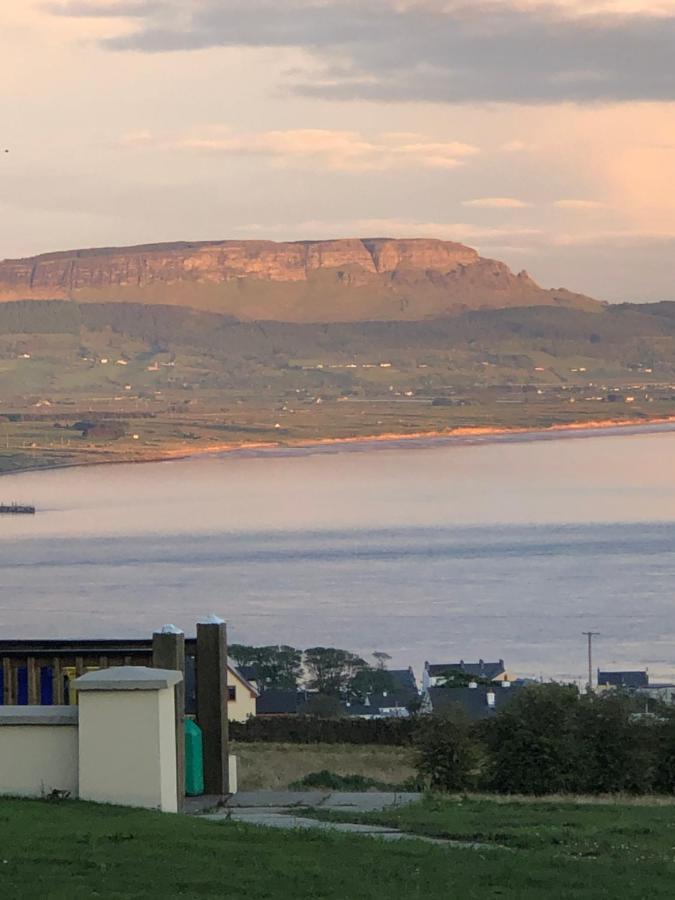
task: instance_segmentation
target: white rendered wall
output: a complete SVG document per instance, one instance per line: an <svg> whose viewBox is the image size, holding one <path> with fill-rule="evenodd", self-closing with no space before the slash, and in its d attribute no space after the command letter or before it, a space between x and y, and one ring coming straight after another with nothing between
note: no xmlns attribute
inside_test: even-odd
<svg viewBox="0 0 675 900"><path fill-rule="evenodd" d="M175 722L172 687L161 690L103 690L79 691L79 786L81 799L177 812Z"/></svg>
<svg viewBox="0 0 675 900"><path fill-rule="evenodd" d="M238 791L238 772L237 757L231 754L230 754L228 758L229 786L229 790L231 794L236 794Z"/></svg>
<svg viewBox="0 0 675 900"><path fill-rule="evenodd" d="M0 794L31 797L38 797L49 794L52 790L67 791L75 798L78 793L78 724L66 725L4 725L0 720Z"/></svg>

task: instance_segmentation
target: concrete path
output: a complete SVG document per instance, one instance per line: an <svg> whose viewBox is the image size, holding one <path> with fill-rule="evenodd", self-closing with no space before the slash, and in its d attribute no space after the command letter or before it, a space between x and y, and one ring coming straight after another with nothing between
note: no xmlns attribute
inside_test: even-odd
<svg viewBox="0 0 675 900"><path fill-rule="evenodd" d="M345 812L370 812L407 804L419 799L420 794L408 793L285 792L260 791L240 793L229 799L226 806L220 810L203 816L207 820L223 823L232 821L270 828L315 830L327 832L355 834L387 841L416 840L429 844L477 849L493 848L492 845L429 837L405 832L384 826L359 823L348 823L316 820L298 814L299 808L330 809Z"/></svg>
<svg viewBox="0 0 675 900"><path fill-rule="evenodd" d="M251 825L288 830L296 829L353 834L390 841L410 839L438 845L475 846L464 843L410 834L382 826L353 823L332 822L316 820L296 815L292 811L279 808L264 809L258 807L250 809L240 808L226 810L221 813L211 814L201 817L216 822L235 821Z"/></svg>
<svg viewBox="0 0 675 900"><path fill-rule="evenodd" d="M378 811L386 808L407 805L421 798L419 793L370 792L289 791L254 791L237 793L227 801L227 809L245 808L249 809L256 808L264 809L272 807L289 809L301 807L363 812Z"/></svg>

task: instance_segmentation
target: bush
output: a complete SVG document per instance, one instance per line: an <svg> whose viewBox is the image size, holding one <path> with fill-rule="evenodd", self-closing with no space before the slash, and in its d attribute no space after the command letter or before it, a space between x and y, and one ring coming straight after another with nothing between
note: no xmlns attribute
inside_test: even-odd
<svg viewBox="0 0 675 900"><path fill-rule="evenodd" d="M530 794L575 793L596 794L625 792L642 794L655 790L659 765L659 749L669 743L660 737L664 727L657 720L636 715L637 698L615 692L581 696L575 687L550 684L530 687L522 691L503 713L487 724L485 734L490 763L486 778L486 785L497 792ZM675 737L670 745L675 750Z"/></svg>
<svg viewBox="0 0 675 900"><path fill-rule="evenodd" d="M474 785L476 780L476 771L480 757L480 750L468 719L461 714L448 717L430 717L421 719L416 737L417 759L417 768L421 777L427 779L433 789L444 791L455 791L462 790Z"/></svg>
<svg viewBox="0 0 675 900"><path fill-rule="evenodd" d="M320 718L316 716L285 716L255 717L251 718L244 723L230 722L229 727L230 739L243 742L272 742L305 744L320 743L370 744L379 745L406 746L412 743L416 723L415 719L394 719Z"/></svg>
<svg viewBox="0 0 675 900"><path fill-rule="evenodd" d="M579 699L576 712L576 726L580 757L576 790L583 793L646 793L654 789L656 777L658 746L658 727L652 719L635 718L635 700L629 696L614 692L603 695L587 695Z"/></svg>
<svg viewBox="0 0 675 900"><path fill-rule="evenodd" d="M543 794L576 791L580 762L580 750L576 729L575 715L580 695L575 687L552 684L533 686L523 689L502 713L486 724L485 735L490 761L486 777L487 787L502 793Z"/></svg>
<svg viewBox="0 0 675 900"><path fill-rule="evenodd" d="M658 763L654 778L656 790L665 793L675 793L675 713L672 709L665 712L661 726L656 729L657 755Z"/></svg>
<svg viewBox="0 0 675 900"><path fill-rule="evenodd" d="M384 791L388 792L395 791L414 792L420 790L420 785L418 779L412 778L401 784L392 784L358 774L340 775L326 769L319 772L311 773L289 786L294 790L317 789L323 790L355 792L378 791Z"/></svg>

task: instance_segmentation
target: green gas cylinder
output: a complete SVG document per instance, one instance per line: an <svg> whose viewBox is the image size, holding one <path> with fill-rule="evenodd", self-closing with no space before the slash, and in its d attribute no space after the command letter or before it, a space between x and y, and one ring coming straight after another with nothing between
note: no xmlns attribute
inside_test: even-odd
<svg viewBox="0 0 675 900"><path fill-rule="evenodd" d="M193 719L185 718L185 791L187 796L197 796L204 793L203 756L203 742L201 729Z"/></svg>

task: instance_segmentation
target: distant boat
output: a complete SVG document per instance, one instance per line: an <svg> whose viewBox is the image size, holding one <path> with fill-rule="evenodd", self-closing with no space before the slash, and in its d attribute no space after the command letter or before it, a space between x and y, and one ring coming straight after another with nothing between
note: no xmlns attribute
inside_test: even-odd
<svg viewBox="0 0 675 900"><path fill-rule="evenodd" d="M7 514L23 514L34 515L36 512L36 507L29 505L22 505L15 503L10 504L0 504L0 515Z"/></svg>

